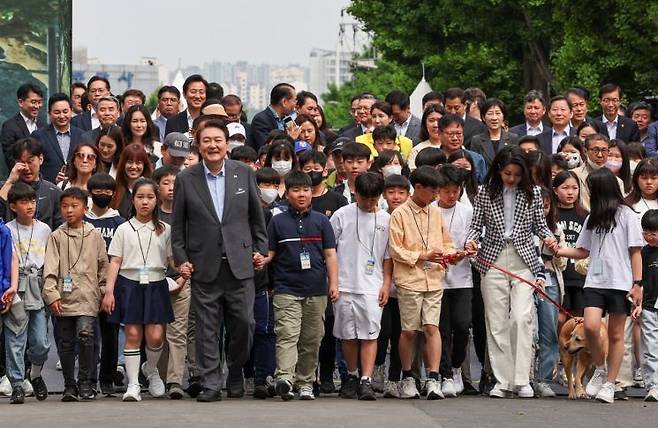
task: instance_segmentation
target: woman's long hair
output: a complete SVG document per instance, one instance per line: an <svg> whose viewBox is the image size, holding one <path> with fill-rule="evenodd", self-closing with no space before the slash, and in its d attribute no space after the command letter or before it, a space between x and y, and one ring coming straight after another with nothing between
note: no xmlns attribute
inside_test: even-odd
<svg viewBox="0 0 658 428"><path fill-rule="evenodd" d="M578 196L574 203L574 207L577 215L581 217L585 217L590 213L585 209L583 208L580 202L580 197L581 189L580 182L577 175L573 171L565 170L560 172L554 177L552 181L553 195L553 202L557 208L559 201L556 191L567 179L571 178L575 180L578 187Z"/></svg>
<svg viewBox="0 0 658 428"><path fill-rule="evenodd" d="M111 207L116 208L119 206L125 194L128 190L128 180L125 171L126 165L128 161L142 162L143 166L142 177L150 177L153 171L149 156L144 146L138 143L133 143L126 146L122 152L117 167L116 179L117 185L116 191L111 202Z"/></svg>
<svg viewBox="0 0 658 428"><path fill-rule="evenodd" d="M615 147L619 149L622 159L622 163L621 168L618 173L618 177L621 179L624 184L624 192L629 193L631 189L632 178L630 170L630 166L626 143L621 140L617 139L611 139L609 146L609 150Z"/></svg>
<svg viewBox="0 0 658 428"><path fill-rule="evenodd" d="M642 199L642 194L639 185L639 178L643 175L654 175L658 176L658 159L654 158L646 158L639 162L634 172L632 179L632 189L630 193L626 198L626 202L630 205L638 203Z"/></svg>
<svg viewBox="0 0 658 428"><path fill-rule="evenodd" d="M420 141L425 141L429 140L429 132L427 127L427 123L428 116L432 113L438 113L442 117L446 115L446 110L442 105L438 104L434 104L427 107L424 111L421 120L421 124Z"/></svg>
<svg viewBox="0 0 658 428"><path fill-rule="evenodd" d="M447 163L451 164L455 161L463 158L467 160L471 167L470 171L463 170L463 178L464 188L469 199L473 204L478 191L478 182L476 170L472 156L465 149L459 149L451 154L447 159Z"/></svg>
<svg viewBox="0 0 658 428"><path fill-rule="evenodd" d="M92 175L99 171L100 164L100 155L98 149L94 144L90 143L82 143L76 146L67 167L67 175L69 183L77 181L78 177L78 171L75 165L75 159L77 155L81 150L84 147L90 148L96 156L96 165L92 171Z"/></svg>
<svg viewBox="0 0 658 428"><path fill-rule="evenodd" d="M522 150L516 146L505 146L497 153L493 160L485 180L485 187L489 195L492 200L502 196L504 185L501 177L501 173L504 168L511 164L519 166L521 170L521 179L518 185L518 189L524 193L529 204L533 199L533 188L534 184L531 178L527 161Z"/></svg>
<svg viewBox="0 0 658 428"><path fill-rule="evenodd" d="M116 150L113 156L112 164L116 166L118 165L119 159L124 147L124 142L123 133L120 128L116 126L112 126L105 131L100 132L96 140L96 147L98 147L102 137L107 136L115 142L116 146ZM104 162L100 159L100 155L99 153L98 163L99 171L102 169L103 172L109 173L111 169L105 170L105 166Z"/></svg>
<svg viewBox="0 0 658 428"><path fill-rule="evenodd" d="M611 231L616 225L616 214L620 206L629 206L624 199L618 184L616 176L607 168L601 168L594 171L588 176L587 181L590 191L590 203L591 209L589 219L587 223L587 229L599 232L604 232Z"/></svg>
<svg viewBox="0 0 658 428"><path fill-rule="evenodd" d="M145 106L138 104L130 107L126 112L122 126L122 130L126 145L132 143L134 137L130 125L133 115L138 112L142 113L146 120L146 131L142 138L143 143L152 153L153 147L153 142L157 139L159 134L156 133L154 124L153 123L148 110Z"/></svg>

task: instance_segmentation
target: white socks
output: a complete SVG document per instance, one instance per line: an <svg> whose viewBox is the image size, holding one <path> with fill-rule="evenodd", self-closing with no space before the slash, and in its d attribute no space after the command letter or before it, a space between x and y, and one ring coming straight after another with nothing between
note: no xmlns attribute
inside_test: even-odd
<svg viewBox="0 0 658 428"><path fill-rule="evenodd" d="M139 383L140 355L140 349L125 349L124 352L125 359L126 373L128 380L128 385L138 385Z"/></svg>

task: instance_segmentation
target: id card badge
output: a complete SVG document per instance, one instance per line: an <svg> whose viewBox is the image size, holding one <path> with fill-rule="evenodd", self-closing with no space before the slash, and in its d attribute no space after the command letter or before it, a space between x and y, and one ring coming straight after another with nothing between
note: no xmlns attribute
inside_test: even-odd
<svg viewBox="0 0 658 428"><path fill-rule="evenodd" d="M139 275L139 281L140 285L148 285L149 283L149 273L148 268L144 267L143 266L140 270Z"/></svg>
<svg viewBox="0 0 658 428"><path fill-rule="evenodd" d="M63 292L68 293L72 292L73 287L73 283L72 278L70 275L66 275L63 279Z"/></svg>
<svg viewBox="0 0 658 428"><path fill-rule="evenodd" d="M603 263L601 259L590 259L589 272L593 275L598 276L602 276L603 274Z"/></svg>
<svg viewBox="0 0 658 428"><path fill-rule="evenodd" d="M301 268L302 270L306 270L311 269L311 265L310 254L306 251L302 251L300 254L300 260Z"/></svg>
<svg viewBox="0 0 658 428"><path fill-rule="evenodd" d="M374 272L375 264L375 260L371 258L367 260L367 261L365 269L365 274L368 275L372 275Z"/></svg>

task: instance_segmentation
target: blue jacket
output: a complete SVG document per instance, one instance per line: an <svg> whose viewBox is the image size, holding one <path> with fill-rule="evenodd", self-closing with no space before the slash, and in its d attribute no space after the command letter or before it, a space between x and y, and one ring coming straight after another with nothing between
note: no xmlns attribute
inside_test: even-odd
<svg viewBox="0 0 658 428"><path fill-rule="evenodd" d="M2 219L0 219L0 272L2 276L0 280L0 294L3 294L6 290L10 288L11 280L12 251L13 251L11 232Z"/></svg>
<svg viewBox="0 0 658 428"><path fill-rule="evenodd" d="M476 175L478 179L479 184L483 184L488 171L487 163L482 155L478 153L471 150L464 150L469 153L473 160L474 165L476 170Z"/></svg>
<svg viewBox="0 0 658 428"><path fill-rule="evenodd" d="M649 125L647 130L647 134L643 142L648 157L658 158L658 122L654 122Z"/></svg>

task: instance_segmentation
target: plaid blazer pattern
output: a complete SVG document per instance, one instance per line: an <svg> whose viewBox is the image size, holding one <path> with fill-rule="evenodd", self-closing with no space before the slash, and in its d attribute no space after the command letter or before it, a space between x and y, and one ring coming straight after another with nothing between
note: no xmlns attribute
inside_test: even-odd
<svg viewBox="0 0 658 428"><path fill-rule="evenodd" d="M475 201L473 215L466 241L478 241L482 238L478 251L478 258L475 258L473 264L483 277L489 269L478 259L481 258L490 263L494 263L505 246L503 198L502 194L492 200L486 186L481 186ZM512 239L515 249L531 270L536 277L542 270L536 247L533 241L533 234L542 238L554 236L547 225L543 210L543 201L539 186L533 186L533 201L528 201L524 192L518 191L515 198L514 225Z"/></svg>

